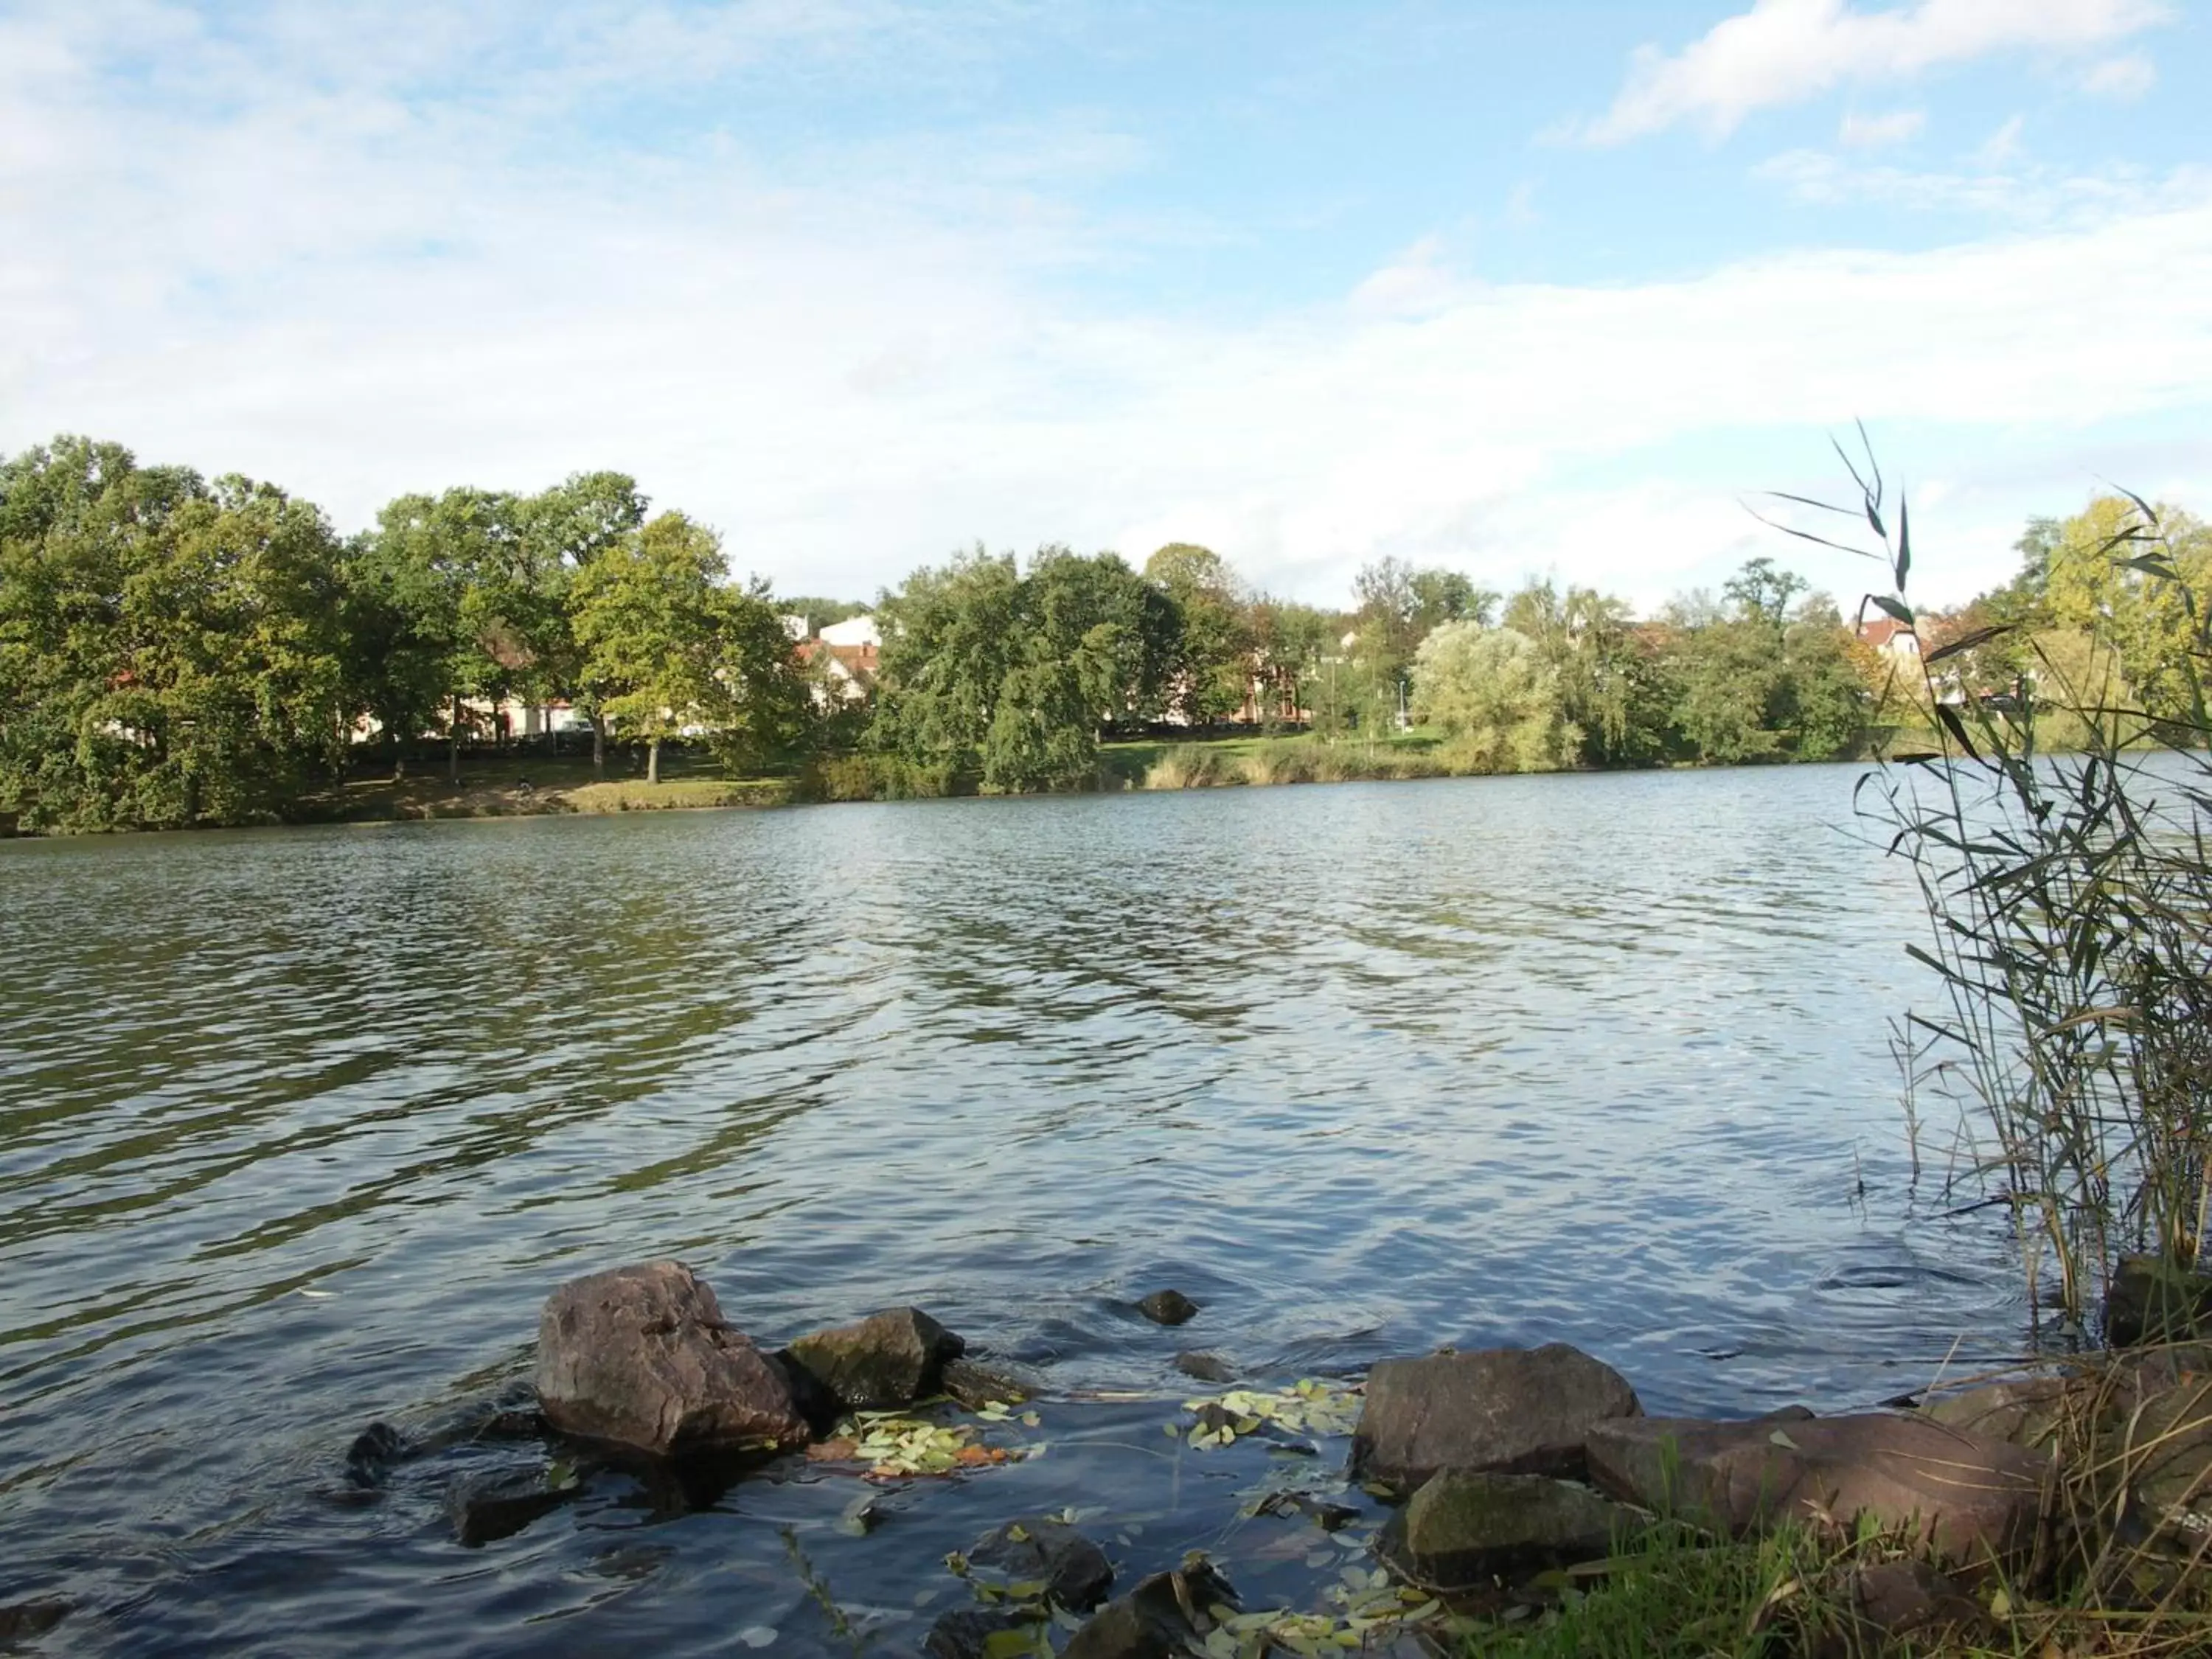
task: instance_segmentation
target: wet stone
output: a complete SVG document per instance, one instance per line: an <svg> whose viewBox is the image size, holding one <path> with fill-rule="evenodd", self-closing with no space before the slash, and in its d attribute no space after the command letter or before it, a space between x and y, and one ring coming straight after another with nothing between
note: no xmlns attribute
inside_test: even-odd
<svg viewBox="0 0 2212 1659"><path fill-rule="evenodd" d="M945 1364L963 1353L965 1342L925 1312L908 1306L882 1311L854 1323L814 1333L792 1342L783 1357L811 1374L845 1410L898 1409L939 1392Z"/></svg>
<svg viewBox="0 0 2212 1659"><path fill-rule="evenodd" d="M1177 1571L1156 1573L1140 1581L1130 1592L1107 1603L1070 1638L1060 1659L1179 1659L1201 1643L1210 1622L1206 1611L1216 1604L1234 1603L1227 1582L1204 1562Z"/></svg>
<svg viewBox="0 0 2212 1659"><path fill-rule="evenodd" d="M935 1621L924 1641L924 1650L936 1659L1006 1659L1005 1650L1019 1643L1022 1652L1031 1650L1044 1623L1030 1612L1008 1607L963 1607L945 1613Z"/></svg>
<svg viewBox="0 0 2212 1659"><path fill-rule="evenodd" d="M1579 1476L1584 1467L1583 1439L1600 1422L1637 1415L1641 1410L1633 1389L1615 1370L1570 1346L1553 1343L1533 1350L1500 1349L1382 1361L1371 1369L1352 1445L1353 1474L1409 1492L1443 1469Z"/></svg>
<svg viewBox="0 0 2212 1659"><path fill-rule="evenodd" d="M724 1320L712 1291L682 1264L664 1260L594 1274L562 1285L547 1301L541 1319L535 1384L546 1417L560 1431L629 1447L652 1455L755 1453L804 1443L810 1425L796 1407L784 1369Z"/></svg>
<svg viewBox="0 0 2212 1659"><path fill-rule="evenodd" d="M62 1623L74 1609L74 1604L65 1598L48 1596L33 1598L0 1606L0 1644L9 1644L41 1636Z"/></svg>
<svg viewBox="0 0 2212 1659"><path fill-rule="evenodd" d="M1187 1323L1201 1310L1200 1306L1176 1289L1168 1288L1155 1291L1145 1297L1136 1304L1139 1311L1146 1318L1162 1326L1175 1327Z"/></svg>
<svg viewBox="0 0 2212 1659"><path fill-rule="evenodd" d="M447 1510L457 1541L465 1547L477 1547L517 1534L538 1518L562 1506L577 1494L574 1486L556 1487L549 1484L544 1471L532 1468L495 1472L458 1479L447 1491Z"/></svg>
<svg viewBox="0 0 2212 1659"><path fill-rule="evenodd" d="M939 1384L943 1392L964 1407L973 1410L988 1404L1018 1404L1026 1402L1041 1390L1037 1382L1007 1367L976 1362L964 1358L954 1358L944 1364Z"/></svg>
<svg viewBox="0 0 2212 1659"><path fill-rule="evenodd" d="M344 1459L345 1477L349 1485L364 1489L381 1486L392 1467L404 1457L408 1449L405 1441L397 1430L388 1424L379 1420L369 1425L349 1445Z"/></svg>
<svg viewBox="0 0 2212 1659"><path fill-rule="evenodd" d="M1225 1384L1237 1380L1237 1370L1227 1361L1210 1352L1187 1351L1176 1355L1173 1363L1177 1371L1201 1381L1217 1384Z"/></svg>
<svg viewBox="0 0 2212 1659"><path fill-rule="evenodd" d="M1097 1607L1111 1589L1115 1571L1101 1547L1066 1522L1043 1517L1025 1517L987 1534L969 1553L971 1565L1001 1573L1012 1583L1042 1583L1045 1593L1054 1602L1075 1613L1087 1613Z"/></svg>
<svg viewBox="0 0 2212 1659"><path fill-rule="evenodd" d="M1386 1526L1377 1546L1382 1555L1413 1582L1449 1591L1479 1587L1492 1580L1604 1557L1616 1542L1648 1518L1580 1486L1541 1476L1445 1471L1425 1483Z"/></svg>

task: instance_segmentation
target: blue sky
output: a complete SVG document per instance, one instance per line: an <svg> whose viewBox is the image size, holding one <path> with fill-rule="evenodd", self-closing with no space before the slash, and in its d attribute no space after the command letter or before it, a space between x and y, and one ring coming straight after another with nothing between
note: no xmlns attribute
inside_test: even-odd
<svg viewBox="0 0 2212 1659"><path fill-rule="evenodd" d="M2022 520L2074 509L2106 478L2212 514L2212 168L2201 107L2212 58L2200 7L2153 0L1717 0L1717 3L1024 3L1024 0L743 0L734 3L0 0L0 447L88 430L157 459L274 478L357 528L393 493L462 483L532 489L580 467L615 466L724 532L733 562L793 590L866 593L961 545L1113 547L1137 560L1165 539L1205 540L1273 592L1334 602L1360 562L1387 553L1465 568L1498 586L1546 573L1656 603L1765 551L1852 601L1867 572L1782 542L1743 511L1757 489L1832 489L1828 435L1862 417L1915 495L1926 596L1954 599L2007 574Z"/></svg>

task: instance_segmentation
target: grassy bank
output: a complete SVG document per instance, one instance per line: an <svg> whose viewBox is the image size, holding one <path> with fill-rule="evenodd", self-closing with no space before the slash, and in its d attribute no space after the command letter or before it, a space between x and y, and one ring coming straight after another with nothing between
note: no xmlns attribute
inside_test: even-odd
<svg viewBox="0 0 2212 1659"><path fill-rule="evenodd" d="M597 779L588 759L535 757L488 757L466 758L456 781L442 764L416 764L397 780L388 775L354 778L304 803L303 817L321 821L372 822L783 805L798 798L793 781L781 778L728 779L706 760L678 754L665 757L659 783L626 775L622 757L611 762L609 780Z"/></svg>

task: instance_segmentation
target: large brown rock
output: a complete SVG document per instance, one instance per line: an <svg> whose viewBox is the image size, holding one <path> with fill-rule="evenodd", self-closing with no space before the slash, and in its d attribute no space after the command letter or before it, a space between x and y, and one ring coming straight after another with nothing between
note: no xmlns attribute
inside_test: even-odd
<svg viewBox="0 0 2212 1659"><path fill-rule="evenodd" d="M1972 1563L2015 1553L2033 1542L2051 1465L2046 1458L2021 1447L1965 1434L1920 1417L1876 1413L1779 1425L1656 1419L1608 1421L1591 1429L1586 1444L1590 1476L1601 1489L1647 1508L1739 1534L1786 1522L1832 1520L1848 1527L1866 1515L1885 1528L1908 1529L1945 1559Z"/></svg>
<svg viewBox="0 0 2212 1659"><path fill-rule="evenodd" d="M664 1455L676 1453L758 1451L804 1443L809 1434L782 1369L724 1320L712 1291L680 1262L655 1261L598 1273L562 1285L549 1299L542 1315L535 1383L547 1419L557 1430Z"/></svg>
<svg viewBox="0 0 2212 1659"><path fill-rule="evenodd" d="M1411 1491L1443 1469L1577 1476L1583 1470L1584 1437L1599 1422L1639 1414L1640 1407L1632 1387L1615 1370L1568 1345L1553 1343L1532 1350L1499 1349L1378 1362L1370 1371L1352 1446L1354 1477Z"/></svg>
<svg viewBox="0 0 2212 1659"><path fill-rule="evenodd" d="M963 1353L966 1343L926 1313L908 1306L882 1311L854 1323L817 1332L794 1340L785 1353L817 1379L844 1410L899 1409L939 1390L945 1364Z"/></svg>

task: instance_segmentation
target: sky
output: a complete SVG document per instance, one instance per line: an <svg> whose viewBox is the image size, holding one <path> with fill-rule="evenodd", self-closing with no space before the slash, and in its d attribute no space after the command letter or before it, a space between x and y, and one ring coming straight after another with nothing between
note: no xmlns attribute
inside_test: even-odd
<svg viewBox="0 0 2212 1659"><path fill-rule="evenodd" d="M161 461L275 481L357 531L395 494L464 484L526 490L606 467L720 530L732 564L793 592L862 598L965 547L1114 549L1136 562L1168 540L1203 542L1276 595L1340 605L1361 563L1393 555L1509 588L1532 575L1597 586L1650 608L1768 554L1853 606L1874 568L1787 539L1753 516L1762 490L1847 494L1832 442L1861 422L1913 509L1917 597L1946 604L2008 578L2027 517L2071 513L2112 483L2212 514L2212 34L2203 5L2165 0L0 0L0 452L86 432Z"/></svg>

